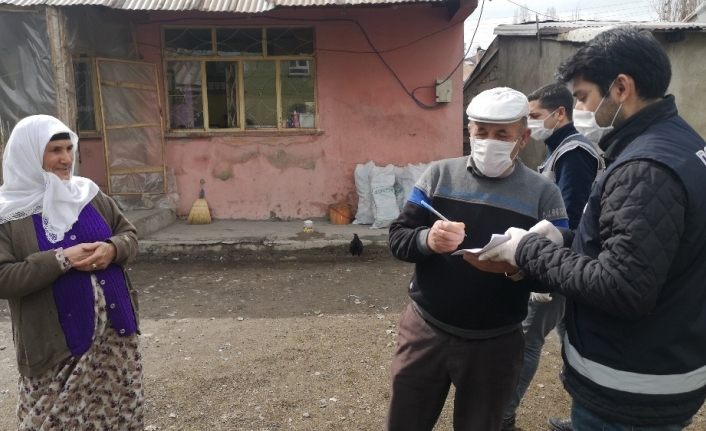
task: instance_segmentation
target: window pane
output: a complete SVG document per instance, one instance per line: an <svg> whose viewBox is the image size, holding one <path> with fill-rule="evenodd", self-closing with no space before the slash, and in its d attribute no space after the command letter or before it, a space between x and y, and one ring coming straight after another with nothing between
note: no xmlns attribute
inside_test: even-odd
<svg viewBox="0 0 706 431"><path fill-rule="evenodd" d="M313 54L313 29L307 28L267 28L267 44L268 48L267 55L290 55Z"/></svg>
<svg viewBox="0 0 706 431"><path fill-rule="evenodd" d="M200 62L167 62L167 92L170 117L170 129L186 129L203 128L203 113L201 89Z"/></svg>
<svg viewBox="0 0 706 431"><path fill-rule="evenodd" d="M216 33L217 43L218 55L228 56L233 55L262 55L262 33L261 29L245 28L243 29L217 29Z"/></svg>
<svg viewBox="0 0 706 431"><path fill-rule="evenodd" d="M129 62L111 62L109 67L100 67L100 77L102 81L123 82L128 82L136 84L141 84L149 86L154 86L155 75L153 68L141 67L137 66L133 63Z"/></svg>
<svg viewBox="0 0 706 431"><path fill-rule="evenodd" d="M77 109L77 127L79 131L96 131L95 113L95 109L93 97L93 92L92 69L89 63L85 62L76 62L74 65L74 74Z"/></svg>
<svg viewBox="0 0 706 431"><path fill-rule="evenodd" d="M207 93L209 120L209 128L234 128L239 127L237 112L238 107L237 88L237 63L233 62L209 62L206 64L207 86Z"/></svg>
<svg viewBox="0 0 706 431"><path fill-rule="evenodd" d="M271 127L276 127L277 120L276 111L277 102L275 86L275 63L272 61L250 61L243 62L244 70L245 112L246 128Z"/></svg>
<svg viewBox="0 0 706 431"><path fill-rule="evenodd" d="M104 106L103 114L104 120L106 126L124 126L143 123L150 118L155 111L154 107L159 106L159 103L156 91L149 91L137 88L109 86L103 86L101 89Z"/></svg>
<svg viewBox="0 0 706 431"><path fill-rule="evenodd" d="M283 122L286 127L292 127L311 128L315 127L314 121L315 117L314 82L314 69L312 60L298 60L294 61L281 61L281 81L282 107L283 111L282 116Z"/></svg>
<svg viewBox="0 0 706 431"><path fill-rule="evenodd" d="M200 29L164 29L165 49L165 53L173 55L213 55L211 35L211 29L206 28Z"/></svg>
<svg viewBox="0 0 706 431"><path fill-rule="evenodd" d="M146 127L122 128L108 129L106 132L108 147L108 165L111 169L155 167L163 165L161 127L155 126L148 126Z"/></svg>

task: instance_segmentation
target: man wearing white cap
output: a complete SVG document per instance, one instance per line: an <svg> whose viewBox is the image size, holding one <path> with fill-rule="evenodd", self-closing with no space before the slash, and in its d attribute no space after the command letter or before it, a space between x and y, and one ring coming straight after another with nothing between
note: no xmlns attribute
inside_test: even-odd
<svg viewBox="0 0 706 431"><path fill-rule="evenodd" d="M410 304L402 314L399 326L398 348L393 359L391 400L386 430L431 431L443 407L451 384L455 385L454 430L497 431L501 429L503 412L514 390L522 363L523 339L521 324L526 315L529 291L544 291L540 284L512 273L509 265L478 261L474 255L451 256L456 249L482 247L493 233L503 232L510 226L520 225L528 229L544 218L557 226L569 226L559 188L554 183L529 169L517 160L517 155L527 142L530 132L527 128L528 102L524 94L509 88L495 88L481 93L472 100L468 110L472 156L443 160L432 164L419 180L398 219L390 226L390 250L399 259L415 263L415 272L409 287ZM449 220L444 220L428 210L429 205Z"/></svg>

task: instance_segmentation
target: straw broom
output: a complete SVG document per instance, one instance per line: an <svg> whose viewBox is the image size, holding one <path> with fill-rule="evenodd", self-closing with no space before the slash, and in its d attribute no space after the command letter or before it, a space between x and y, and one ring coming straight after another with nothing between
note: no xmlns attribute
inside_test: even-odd
<svg viewBox="0 0 706 431"><path fill-rule="evenodd" d="M208 204L205 198L205 193L203 187L205 182L202 178L200 181L201 189L200 187L199 197L194 203L191 208L187 220L189 224L210 224L212 221Z"/></svg>

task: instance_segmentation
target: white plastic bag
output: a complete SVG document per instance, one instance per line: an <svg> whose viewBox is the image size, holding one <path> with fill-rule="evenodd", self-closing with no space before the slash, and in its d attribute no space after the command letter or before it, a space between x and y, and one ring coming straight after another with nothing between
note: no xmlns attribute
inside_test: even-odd
<svg viewBox="0 0 706 431"><path fill-rule="evenodd" d="M395 188L396 198L399 209L401 212L406 202L409 198L416 183L428 166L428 164L420 163L416 165L410 164L403 168L395 168Z"/></svg>
<svg viewBox="0 0 706 431"><path fill-rule="evenodd" d="M399 167L395 166L394 169L395 180L394 189L397 205L401 212L406 200L405 184L409 181L408 176L408 170L403 167Z"/></svg>
<svg viewBox="0 0 706 431"><path fill-rule="evenodd" d="M357 210L353 224L372 224L374 220L373 209L372 192L370 183L372 170L375 166L374 162L370 161L365 164L357 164L354 173L355 184L358 197L358 205Z"/></svg>
<svg viewBox="0 0 706 431"><path fill-rule="evenodd" d="M399 215L400 211L398 207L394 189L395 181L395 171L394 166L390 164L384 167L375 167L372 169L371 182L370 181L374 210L374 221L371 228L384 228L389 226Z"/></svg>

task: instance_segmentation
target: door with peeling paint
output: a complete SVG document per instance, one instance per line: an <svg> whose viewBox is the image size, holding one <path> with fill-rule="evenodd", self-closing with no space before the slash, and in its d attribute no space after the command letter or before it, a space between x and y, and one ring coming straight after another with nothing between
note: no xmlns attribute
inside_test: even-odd
<svg viewBox="0 0 706 431"><path fill-rule="evenodd" d="M136 194L162 194L166 192L162 119L156 66L150 63L109 59L97 59L97 77L103 125L103 141L105 148L108 193L125 195Z"/></svg>

